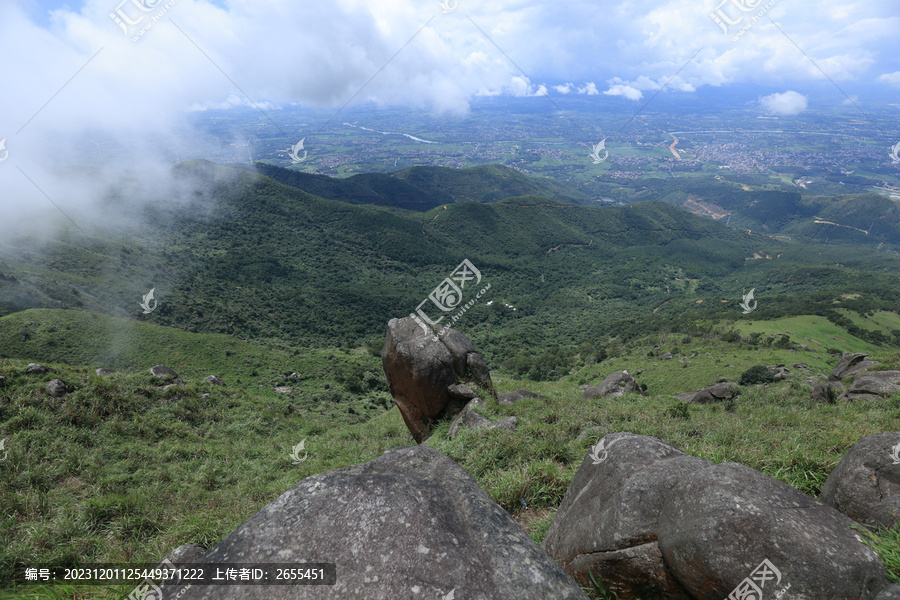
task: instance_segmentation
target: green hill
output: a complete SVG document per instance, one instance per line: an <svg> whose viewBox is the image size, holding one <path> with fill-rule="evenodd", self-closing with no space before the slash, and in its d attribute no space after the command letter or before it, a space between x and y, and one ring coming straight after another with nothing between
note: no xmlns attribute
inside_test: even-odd
<svg viewBox="0 0 900 600"><path fill-rule="evenodd" d="M310 174L263 163L231 166L256 171L281 183L320 197L356 204L371 204L423 211L445 204L468 201L492 202L512 196L537 195L549 197L559 201L586 204L595 203L585 193L551 179L530 177L511 168L500 165L486 165L459 169L425 166L416 166L389 174L379 173L363 173L344 178L335 178L323 175Z"/></svg>

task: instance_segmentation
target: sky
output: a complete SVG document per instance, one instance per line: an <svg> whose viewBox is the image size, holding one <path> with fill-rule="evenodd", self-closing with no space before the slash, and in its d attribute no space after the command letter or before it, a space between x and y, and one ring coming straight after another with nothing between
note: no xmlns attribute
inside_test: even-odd
<svg viewBox="0 0 900 600"><path fill-rule="evenodd" d="M186 117L211 108L253 106L272 114L291 106L337 109L350 103L408 107L441 115L466 115L475 97L500 95L616 98L637 108L663 87L668 94L693 93L742 84L766 85L775 91L758 101L765 110L788 116L811 108L805 88L826 82L864 107L878 94L900 98L900 57L895 40L900 29L900 6L896 0L495 0L377 0L217 0L0 0L0 84L0 225L36 219L50 199L82 214L107 183L135 165L112 165L92 182L77 182L59 173L98 136L112 137L143 154L142 173L164 178L159 148L191 133Z"/></svg>

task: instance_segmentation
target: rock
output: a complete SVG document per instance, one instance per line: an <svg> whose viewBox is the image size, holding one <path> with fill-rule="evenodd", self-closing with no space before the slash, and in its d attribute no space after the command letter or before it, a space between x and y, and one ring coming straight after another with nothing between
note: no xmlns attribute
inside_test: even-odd
<svg viewBox="0 0 900 600"><path fill-rule="evenodd" d="M289 393L293 392L293 388L289 386L278 386L273 389L277 393Z"/></svg>
<svg viewBox="0 0 900 600"><path fill-rule="evenodd" d="M808 369L809 365L804 362L797 362L799 363L794 363L793 362L792 367L798 369Z"/></svg>
<svg viewBox="0 0 900 600"><path fill-rule="evenodd" d="M162 378L177 378L178 374L173 370L163 365L156 365L150 369L151 374L157 377Z"/></svg>
<svg viewBox="0 0 900 600"><path fill-rule="evenodd" d="M451 396L458 399L465 400L466 402L478 396L469 386L462 384L455 384L448 387L448 391Z"/></svg>
<svg viewBox="0 0 900 600"><path fill-rule="evenodd" d="M448 434L451 440L455 438L461 428L483 429L501 429L514 430L517 426L519 420L515 417L509 417L495 423L493 423L488 419L472 410L472 409L483 404L481 398L473 398L456 417L451 424Z"/></svg>
<svg viewBox="0 0 900 600"><path fill-rule="evenodd" d="M334 586L267 586L237 585L191 586L178 600L218 599L223 600L290 600L304 598L337 598L356 600L440 599L454 596L460 600L588 600L581 588L556 563L541 550L507 512L497 505L462 467L441 452L426 446L394 448L371 462L307 477L241 524L203 557L206 563L265 563L300 560L330 562L337 565L337 580ZM163 586L163 598L174 598L181 587Z"/></svg>
<svg viewBox="0 0 900 600"><path fill-rule="evenodd" d="M844 393L841 398L853 400L856 399L874 399L887 398L900 391L900 371L871 371L857 374L850 386Z"/></svg>
<svg viewBox="0 0 900 600"><path fill-rule="evenodd" d="M673 358L673 354L669 352L665 352L659 356L659 360L669 360Z"/></svg>
<svg viewBox="0 0 900 600"><path fill-rule="evenodd" d="M787 378L787 375L790 371L784 367L784 364L780 364L775 366L767 366L766 368L769 372L773 374L773 379L775 382L782 381Z"/></svg>
<svg viewBox="0 0 900 600"><path fill-rule="evenodd" d="M675 394L673 396L677 399L682 402L691 402L697 394L699 390L698 391Z"/></svg>
<svg viewBox="0 0 900 600"><path fill-rule="evenodd" d="M688 455L656 438L628 433L614 433L606 436L593 447L580 466L542 543L542 548L584 586L591 586L590 571L617 592L619 600L632 600L636 598L670 598L680 600L691 600L666 566L657 545L658 514L673 483L685 474L712 465L709 461Z"/></svg>
<svg viewBox="0 0 900 600"><path fill-rule="evenodd" d="M95 370L95 374L99 376L102 376L116 374L119 372L113 369L103 368L99 368Z"/></svg>
<svg viewBox="0 0 900 600"><path fill-rule="evenodd" d="M452 395L448 389L467 377L474 383L493 392L489 371L481 356L467 338L452 328L442 329L443 334L439 337L423 329L412 316L400 319L392 319L388 324L388 332L381 358L392 395L410 432L417 443L421 443L435 423L439 420L456 416L465 405L466 400Z"/></svg>
<svg viewBox="0 0 900 600"><path fill-rule="evenodd" d="M498 403L505 406L513 404L525 398L531 398L544 399L544 396L525 390L517 390L512 392L500 394L498 396Z"/></svg>
<svg viewBox="0 0 900 600"><path fill-rule="evenodd" d="M851 367L864 360L869 355L862 353L845 353L831 372L828 379L832 381L839 381L848 376L846 373Z"/></svg>
<svg viewBox="0 0 900 600"><path fill-rule="evenodd" d="M615 372L606 377L599 385L586 388L583 393L583 399L589 399L600 396L619 397L626 393L637 393L642 395L646 395L631 375L624 370Z"/></svg>
<svg viewBox="0 0 900 600"><path fill-rule="evenodd" d="M717 379L717 383L725 383L728 381L727 377L720 377Z"/></svg>
<svg viewBox="0 0 900 600"><path fill-rule="evenodd" d="M46 388L50 395L58 398L63 396L67 393L68 389L66 385L62 380L58 379L54 379L46 384Z"/></svg>
<svg viewBox="0 0 900 600"><path fill-rule="evenodd" d="M829 401L829 388L832 394L831 399L836 400L844 390L844 385L838 381L825 381L823 382L817 382L810 396L812 400Z"/></svg>
<svg viewBox="0 0 900 600"><path fill-rule="evenodd" d="M205 548L195 544L187 544L176 548L166 556L164 560L168 560L179 567L192 563L201 563L203 556L209 551Z"/></svg>
<svg viewBox="0 0 900 600"><path fill-rule="evenodd" d="M722 600L755 571L765 558L782 574L776 588L771 580L765 589L764 598L777 598L776 590L789 586L792 591L787 597L815 599L874 599L878 591L887 585L885 569L877 553L858 539L851 520L831 507L749 467L735 463L722 463L684 475L669 489L659 514L659 547L666 563L689 594L697 600Z"/></svg>
<svg viewBox="0 0 900 600"><path fill-rule="evenodd" d="M820 499L854 520L863 523L889 526L898 522L891 514L896 507L900 492L900 431L872 435L861 439L855 443L830 474L822 488Z"/></svg>
<svg viewBox="0 0 900 600"><path fill-rule="evenodd" d="M288 377L293 380L301 380L302 378L302 376L295 372L292 372Z"/></svg>
<svg viewBox="0 0 900 600"><path fill-rule="evenodd" d="M204 380L211 385L220 386L224 386L225 382L221 379L213 375L211 375L204 378Z"/></svg>
<svg viewBox="0 0 900 600"><path fill-rule="evenodd" d="M719 383L696 392L690 400L691 403L707 404L725 401L733 398L738 395L738 384L734 382L727 382L725 383Z"/></svg>
<svg viewBox="0 0 900 600"><path fill-rule="evenodd" d="M900 600L900 583L893 583L882 590L874 600Z"/></svg>
<svg viewBox="0 0 900 600"><path fill-rule="evenodd" d="M26 368L26 374L43 374L51 372L57 372L53 369L36 363L29 363Z"/></svg>

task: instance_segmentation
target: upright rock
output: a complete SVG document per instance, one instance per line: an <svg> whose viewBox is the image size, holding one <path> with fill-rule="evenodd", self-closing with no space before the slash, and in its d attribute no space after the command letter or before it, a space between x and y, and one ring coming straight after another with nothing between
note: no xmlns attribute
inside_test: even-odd
<svg viewBox="0 0 900 600"><path fill-rule="evenodd" d="M900 513L895 514L900 503L900 432L890 432L868 436L857 441L838 464L823 485L820 499L857 522L889 526L900 522Z"/></svg>
<svg viewBox="0 0 900 600"><path fill-rule="evenodd" d="M319 598L337 598L353 600L416 600L455 597L461 600L588 600L578 585L534 543L529 535L479 487L473 478L453 460L431 447L393 448L372 462L307 477L246 521L202 557L205 563L333 562L337 567L338 578L335 586L191 586L178 600L297 600ZM164 598L179 591L163 587Z"/></svg>
<svg viewBox="0 0 900 600"><path fill-rule="evenodd" d="M445 418L451 418L460 412L467 402L459 392L460 388L455 387L461 380L474 383L492 392L493 388L486 363L470 341L458 331L449 329L440 337L426 331L411 316L400 319L392 319L388 324L387 338L382 353L382 361L392 395L398 406L405 422L417 443L421 443L436 421Z"/></svg>
<svg viewBox="0 0 900 600"><path fill-rule="evenodd" d="M876 361L866 361L865 358L869 355L862 353L845 353L834 368L828 378L829 381L840 381L874 366L881 364Z"/></svg>

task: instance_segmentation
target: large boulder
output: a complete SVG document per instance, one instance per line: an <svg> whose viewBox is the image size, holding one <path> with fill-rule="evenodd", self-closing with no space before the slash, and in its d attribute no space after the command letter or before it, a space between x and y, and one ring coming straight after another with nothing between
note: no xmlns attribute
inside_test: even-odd
<svg viewBox="0 0 900 600"><path fill-rule="evenodd" d="M628 372L624 370L615 372L606 377L598 386L588 386L584 388L583 395L583 399L589 399L600 396L619 397L626 393L637 393L642 395L646 395L640 386Z"/></svg>
<svg viewBox="0 0 900 600"><path fill-rule="evenodd" d="M659 546L666 563L683 586L695 600L721 600L741 586L745 589L768 582L764 598L779 597L788 586L791 591L787 597L821 600L872 600L887 583L885 569L877 553L859 540L850 519L831 507L747 466L734 463L722 463L684 475L668 490L659 515ZM759 596L738 595L741 599Z"/></svg>
<svg viewBox="0 0 900 600"><path fill-rule="evenodd" d="M840 398L853 400L858 399L875 399L886 398L900 391L900 371L894 370L886 371L871 371L858 374L850 386Z"/></svg>
<svg viewBox="0 0 900 600"><path fill-rule="evenodd" d="M520 389L512 392L504 393L499 394L497 398L500 405L507 406L515 403L523 399L528 398L543 399L546 397L527 390Z"/></svg>
<svg viewBox="0 0 900 600"><path fill-rule="evenodd" d="M860 523L877 524L888 526L900 522L900 518L893 515L900 500L900 431L872 435L857 441L838 464L829 476L822 488L819 499Z"/></svg>
<svg viewBox="0 0 900 600"><path fill-rule="evenodd" d="M56 372L55 370L49 367L36 363L29 363L26 368L26 374L43 374L51 372Z"/></svg>
<svg viewBox="0 0 900 600"><path fill-rule="evenodd" d="M583 591L479 485L463 468L441 452L426 446L394 449L367 463L307 477L243 523L202 558L207 563L335 562L338 577L334 586L233 585L191 586L180 596L180 600L282 600L337 598L355 600L414 600L454 597L460 600L588 600ZM181 590L174 585L162 589L165 598Z"/></svg>
<svg viewBox="0 0 900 600"><path fill-rule="evenodd" d="M400 319L392 319L388 324L387 338L382 353L382 361L392 395L399 408L405 422L417 443L421 443L437 420L456 416L467 402L459 393L459 388L454 387L462 379L476 384L493 392L490 375L484 360L469 340L455 329L443 329L440 337L426 330L411 316Z"/></svg>
<svg viewBox="0 0 900 600"><path fill-rule="evenodd" d="M811 400L826 401L826 402L835 400L840 397L845 388L842 383L838 381L828 381L818 382L811 393Z"/></svg>
<svg viewBox="0 0 900 600"><path fill-rule="evenodd" d="M62 380L58 379L54 379L46 384L46 388L48 392L51 396L59 398L64 396L68 391L68 387Z"/></svg>
<svg viewBox="0 0 900 600"><path fill-rule="evenodd" d="M894 583L883 589L876 598L875 600L900 600L900 583Z"/></svg>
<svg viewBox="0 0 900 600"><path fill-rule="evenodd" d="M688 455L656 438L628 433L616 433L605 436L591 450L579 468L542 543L542 548L583 585L591 586L591 573L597 575L617 593L620 600L667 598L686 600L690 598L666 566L657 544L658 515L666 496L674 483L685 474L712 465L709 461Z"/></svg>
<svg viewBox="0 0 900 600"><path fill-rule="evenodd" d="M828 379L831 381L840 381L879 364L877 361L866 361L865 358L869 355L862 353L845 353L831 372Z"/></svg>

